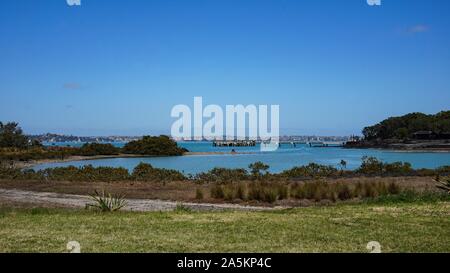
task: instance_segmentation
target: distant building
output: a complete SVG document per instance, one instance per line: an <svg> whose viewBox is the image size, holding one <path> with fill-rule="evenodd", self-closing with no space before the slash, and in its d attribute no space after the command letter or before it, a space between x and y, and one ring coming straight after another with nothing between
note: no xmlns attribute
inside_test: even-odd
<svg viewBox="0 0 450 273"><path fill-rule="evenodd" d="M413 134L414 139L423 140L430 140L437 139L438 137L438 135L432 131L418 131L414 133Z"/></svg>

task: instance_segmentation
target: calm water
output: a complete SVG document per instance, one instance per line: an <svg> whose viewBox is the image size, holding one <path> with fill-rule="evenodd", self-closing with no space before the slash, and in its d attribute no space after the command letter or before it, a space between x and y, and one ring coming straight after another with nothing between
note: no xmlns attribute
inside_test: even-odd
<svg viewBox="0 0 450 273"><path fill-rule="evenodd" d="M248 152L252 154L222 155L199 155L172 157L138 158L122 158L78 161L59 163L54 163L38 165L33 169L37 170L46 168L68 166L70 165L79 166L90 164L97 166L124 167L131 170L141 162L149 163L156 167L161 168L174 169L188 173L194 174L200 172L207 171L215 167L236 168L246 168L249 164L257 161L261 161L269 165L271 172L279 172L297 166L305 165L313 162L328 165L337 166L342 159L346 161L348 169L354 169L360 166L362 156L373 156L385 162L392 162L399 161L410 162L414 168L434 168L446 165L450 165L450 153L430 153L386 151L371 149L363 149L323 148L309 147L305 145L298 145L295 147L286 144L281 146L281 148L274 152L260 152L258 147L235 147L236 152ZM180 142L178 145L184 147L193 152L230 152L232 148L228 147L213 147L211 143L207 142ZM117 146L123 146L123 143L113 143Z"/></svg>

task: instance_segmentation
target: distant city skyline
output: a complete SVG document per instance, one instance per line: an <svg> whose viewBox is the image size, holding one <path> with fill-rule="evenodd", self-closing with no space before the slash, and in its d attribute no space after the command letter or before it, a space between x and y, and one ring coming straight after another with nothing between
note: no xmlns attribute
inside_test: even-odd
<svg viewBox="0 0 450 273"><path fill-rule="evenodd" d="M82 1L82 6L68 6L65 0L46 1L4 0L0 12L0 122L17 121L27 134L55 133L82 136L131 136L169 134L173 119L169 116L173 106L179 104L191 105L194 96L202 96L207 104L280 105L280 135L303 135L346 136L361 133L361 129L391 116L399 116L412 112L431 114L450 109L450 0L408 0L382 1L382 6L369 6L365 0L338 1L334 0L252 0L232 1L228 0L118 1Z"/></svg>

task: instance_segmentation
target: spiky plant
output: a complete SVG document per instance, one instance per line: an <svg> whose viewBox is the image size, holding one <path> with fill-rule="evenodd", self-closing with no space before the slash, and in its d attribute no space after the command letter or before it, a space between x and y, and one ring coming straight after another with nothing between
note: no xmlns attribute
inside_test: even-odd
<svg viewBox="0 0 450 273"><path fill-rule="evenodd" d="M436 187L440 189L445 191L450 194L450 178L446 178L445 182L444 180L443 182L442 179L438 177L435 179L436 185Z"/></svg>
<svg viewBox="0 0 450 273"><path fill-rule="evenodd" d="M126 206L126 201L122 195L112 195L108 193L108 194L103 191L100 194L97 190L93 193L95 194L90 195L91 198L94 203L95 204L88 204L87 207L96 209L102 212L112 212L117 211L121 209Z"/></svg>

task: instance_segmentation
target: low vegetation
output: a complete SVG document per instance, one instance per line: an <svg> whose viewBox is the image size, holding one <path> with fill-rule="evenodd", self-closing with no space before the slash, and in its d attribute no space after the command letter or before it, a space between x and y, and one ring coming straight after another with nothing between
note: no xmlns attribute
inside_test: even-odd
<svg viewBox="0 0 450 273"><path fill-rule="evenodd" d="M126 202L124 198L124 197L125 196L108 194L103 191L100 193L96 190L95 193L91 195L90 196L93 202L93 204L91 203L86 205L87 210L88 209L92 209L97 210L103 212L113 212L118 211L124 207L126 206Z"/></svg>
<svg viewBox="0 0 450 273"><path fill-rule="evenodd" d="M86 156L107 155L116 155L120 154L121 150L121 149L116 147L111 144L90 143L86 143L79 149L78 153L81 155Z"/></svg>
<svg viewBox="0 0 450 273"><path fill-rule="evenodd" d="M439 177L437 177L436 182L437 183L436 187L439 189L444 191L445 193L450 194L450 178L446 177L448 178L444 179L444 180Z"/></svg>
<svg viewBox="0 0 450 273"><path fill-rule="evenodd" d="M108 143L86 143L81 147L46 147L42 145L37 141L32 141L25 135L17 123L12 122L4 124L0 121L0 161L23 161L49 159L64 159L71 156L106 156L124 154L134 154L150 156L172 156L181 155L188 150L178 147L176 142L166 136L153 137L151 136L145 136L140 140L129 142L122 149Z"/></svg>
<svg viewBox="0 0 450 273"><path fill-rule="evenodd" d="M97 182L117 182L128 181L151 182L156 183L178 181L189 181L199 185L208 185L209 196L213 199L231 202L252 202L273 203L285 200L308 200L314 202L334 202L354 200L401 194L405 190L398 183L390 182L354 182L350 183L330 182L334 179L369 177L436 176L443 177L449 174L450 167L442 167L434 170L428 169L416 170L412 169L410 164L401 162L389 163L384 163L374 158L364 158L361 166L354 171L350 171L312 163L306 166L296 167L278 174L273 174L268 171L269 167L260 161L249 165L249 169L231 169L215 168L209 171L192 176L173 170L155 168L149 164L141 163L130 172L126 168L100 167L89 165L78 167L73 166L52 168L36 171L30 169L26 170L7 167L0 167L0 179L20 180L55 181ZM195 194L197 200L204 200L204 191L198 190ZM439 181L439 188L448 190L448 182ZM325 178L329 182L324 182Z"/></svg>
<svg viewBox="0 0 450 273"><path fill-rule="evenodd" d="M125 181L181 181L187 179L182 173L172 170L154 168L149 164L141 163L135 168L131 174L127 169L120 167L94 167L91 165L87 165L80 167L73 166L52 168L37 171L31 170L33 169L22 170L15 168L0 168L0 179L31 180L56 181L100 181L104 182Z"/></svg>
<svg viewBox="0 0 450 273"><path fill-rule="evenodd" d="M6 164L0 166L0 179L23 179L46 180L89 181L170 181L192 180L201 183L212 183L223 184L241 181L296 181L315 180L323 178L341 178L381 176L387 176L391 177L402 176L448 176L450 173L450 166L445 166L435 169L413 169L409 163L398 162L390 163L384 163L373 157L364 157L361 166L354 171L348 170L339 170L331 166L320 165L313 163L305 166L295 167L278 174L268 172L269 166L259 162L250 165L249 170L245 169L237 169L215 168L207 172L200 173L193 176L187 175L175 170L155 168L149 164L139 163L130 174L127 169L118 167L95 167L88 165L81 167L76 167L72 166L53 168L37 171L30 169L23 170L11 167Z"/></svg>
<svg viewBox="0 0 450 273"><path fill-rule="evenodd" d="M214 168L207 172L200 173L194 176L194 180L201 182L212 182L220 184L232 182L237 181L249 180L250 178L246 169L234 169L218 168Z"/></svg>
<svg viewBox="0 0 450 273"><path fill-rule="evenodd" d="M151 182L191 181L199 185L206 184L213 185L208 188L210 197L217 200L271 203L280 202L284 200L307 200L315 202L335 202L351 200L360 200L402 195L405 190L395 183L378 182L366 183L336 183L324 182L323 179L335 178L385 176L393 177L398 176L448 176L450 172L450 165L435 169L413 169L411 164L402 162L386 163L372 157L363 157L361 166L355 170L346 170L346 161L340 161L340 168L312 163L305 166L295 167L278 174L270 173L270 166L262 162L256 162L249 165L247 169L233 169L217 168L192 176L173 170L155 168L149 164L141 163L130 172L124 168L102 167L94 167L90 165L79 167L74 166L54 168L37 171L27 169L23 170L12 167L4 163L5 159L12 160L23 160L49 158L58 158L63 159L68 156L78 155L82 156L115 155L122 153L161 156L174 156L183 154L186 150L177 146L176 142L165 136L154 137L146 136L140 140L129 142L122 148L118 148L110 144L88 143L79 148L67 147L44 147L38 143L30 142L16 123L0 124L0 162L0 179L50 181L105 182L115 182L128 181ZM438 180L438 187L449 192L449 182ZM205 195L202 189L197 188L194 199L203 200ZM100 197L99 201L109 200ZM446 113L441 113L443 118Z"/></svg>
<svg viewBox="0 0 450 273"><path fill-rule="evenodd" d="M155 168L149 164L141 163L135 167L131 175L128 179L139 181L156 181L154 182L163 181L181 181L187 179L181 172L174 170Z"/></svg>
<svg viewBox="0 0 450 273"><path fill-rule="evenodd" d="M345 201L354 199L359 200L369 198L375 198L381 196L400 194L403 190L397 183L373 182L359 183L328 183L320 180L312 182L270 182L266 181L242 182L230 183L222 185L214 185L211 189L211 197L231 201L235 200L254 201L258 201L266 203L274 203L274 202L288 199L307 200L315 202L329 201L330 202Z"/></svg>

